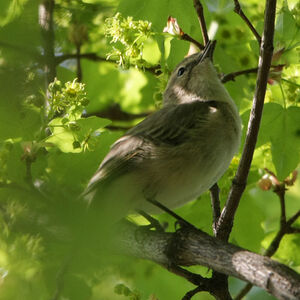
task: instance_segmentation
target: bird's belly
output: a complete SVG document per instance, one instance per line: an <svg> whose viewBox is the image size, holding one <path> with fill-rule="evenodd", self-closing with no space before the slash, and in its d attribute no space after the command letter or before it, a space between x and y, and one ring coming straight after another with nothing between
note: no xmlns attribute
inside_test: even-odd
<svg viewBox="0 0 300 300"><path fill-rule="evenodd" d="M200 157L194 156L192 160L193 163L186 163L186 161L181 159L172 163L177 167L175 168L161 168L161 172L157 172L153 178L153 185L149 187L149 191L148 195L171 209L178 207L190 201L195 199L210 188L224 173L228 167L233 156L232 150L228 153L216 151L212 151L208 160L200 155L198 156ZM151 204L144 201L139 208L144 210L149 213L161 213L161 210Z"/></svg>

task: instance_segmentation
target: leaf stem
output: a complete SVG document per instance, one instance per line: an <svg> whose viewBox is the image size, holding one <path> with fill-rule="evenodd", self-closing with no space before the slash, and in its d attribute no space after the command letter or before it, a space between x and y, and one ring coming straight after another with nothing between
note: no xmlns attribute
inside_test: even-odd
<svg viewBox="0 0 300 300"><path fill-rule="evenodd" d="M285 110L286 108L286 99L285 95L281 82L279 82L279 84L282 96L283 102L283 106Z"/></svg>

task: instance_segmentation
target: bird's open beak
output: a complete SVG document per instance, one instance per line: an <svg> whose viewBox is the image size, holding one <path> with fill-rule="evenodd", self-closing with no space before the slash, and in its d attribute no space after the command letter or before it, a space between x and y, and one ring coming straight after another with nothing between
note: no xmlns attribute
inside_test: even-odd
<svg viewBox="0 0 300 300"><path fill-rule="evenodd" d="M205 47L203 51L199 54L199 59L197 63L201 63L204 59L209 58L210 58L211 62L213 59L213 53L215 48L216 42L216 40L212 40L214 41L208 41L208 42Z"/></svg>

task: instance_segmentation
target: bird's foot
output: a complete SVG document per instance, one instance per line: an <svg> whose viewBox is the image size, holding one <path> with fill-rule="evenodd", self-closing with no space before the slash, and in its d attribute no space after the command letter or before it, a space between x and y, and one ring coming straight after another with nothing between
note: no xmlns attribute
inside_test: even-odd
<svg viewBox="0 0 300 300"><path fill-rule="evenodd" d="M196 227L187 221L171 210L165 206L161 203L154 199L148 198L146 200L168 214L176 219L175 228L177 224L178 225L181 227L187 227L191 228L196 229Z"/></svg>
<svg viewBox="0 0 300 300"><path fill-rule="evenodd" d="M139 226L146 229L153 229L153 227L156 231L163 232L164 232L168 225L167 223L161 224L157 219L153 218L153 217L142 210L136 210L139 214L145 218L150 224L149 225Z"/></svg>

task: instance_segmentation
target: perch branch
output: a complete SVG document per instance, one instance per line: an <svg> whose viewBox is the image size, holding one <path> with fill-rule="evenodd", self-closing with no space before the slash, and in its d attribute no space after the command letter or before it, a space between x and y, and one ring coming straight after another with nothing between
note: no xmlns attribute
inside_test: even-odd
<svg viewBox="0 0 300 300"><path fill-rule="evenodd" d="M300 299L300 275L286 266L269 258L246 250L216 238L210 236L202 231L188 227L184 227L173 233L148 230L140 230L138 226L128 222L124 222L118 228L117 239L114 241L113 246L116 252L125 254L152 261L157 263L167 268L171 265L185 266L198 265L202 265L212 269L220 273L235 277L248 282L265 290L279 299ZM215 290L210 291L214 295ZM202 284L207 287L205 282ZM213 288L217 288L215 284Z"/></svg>

